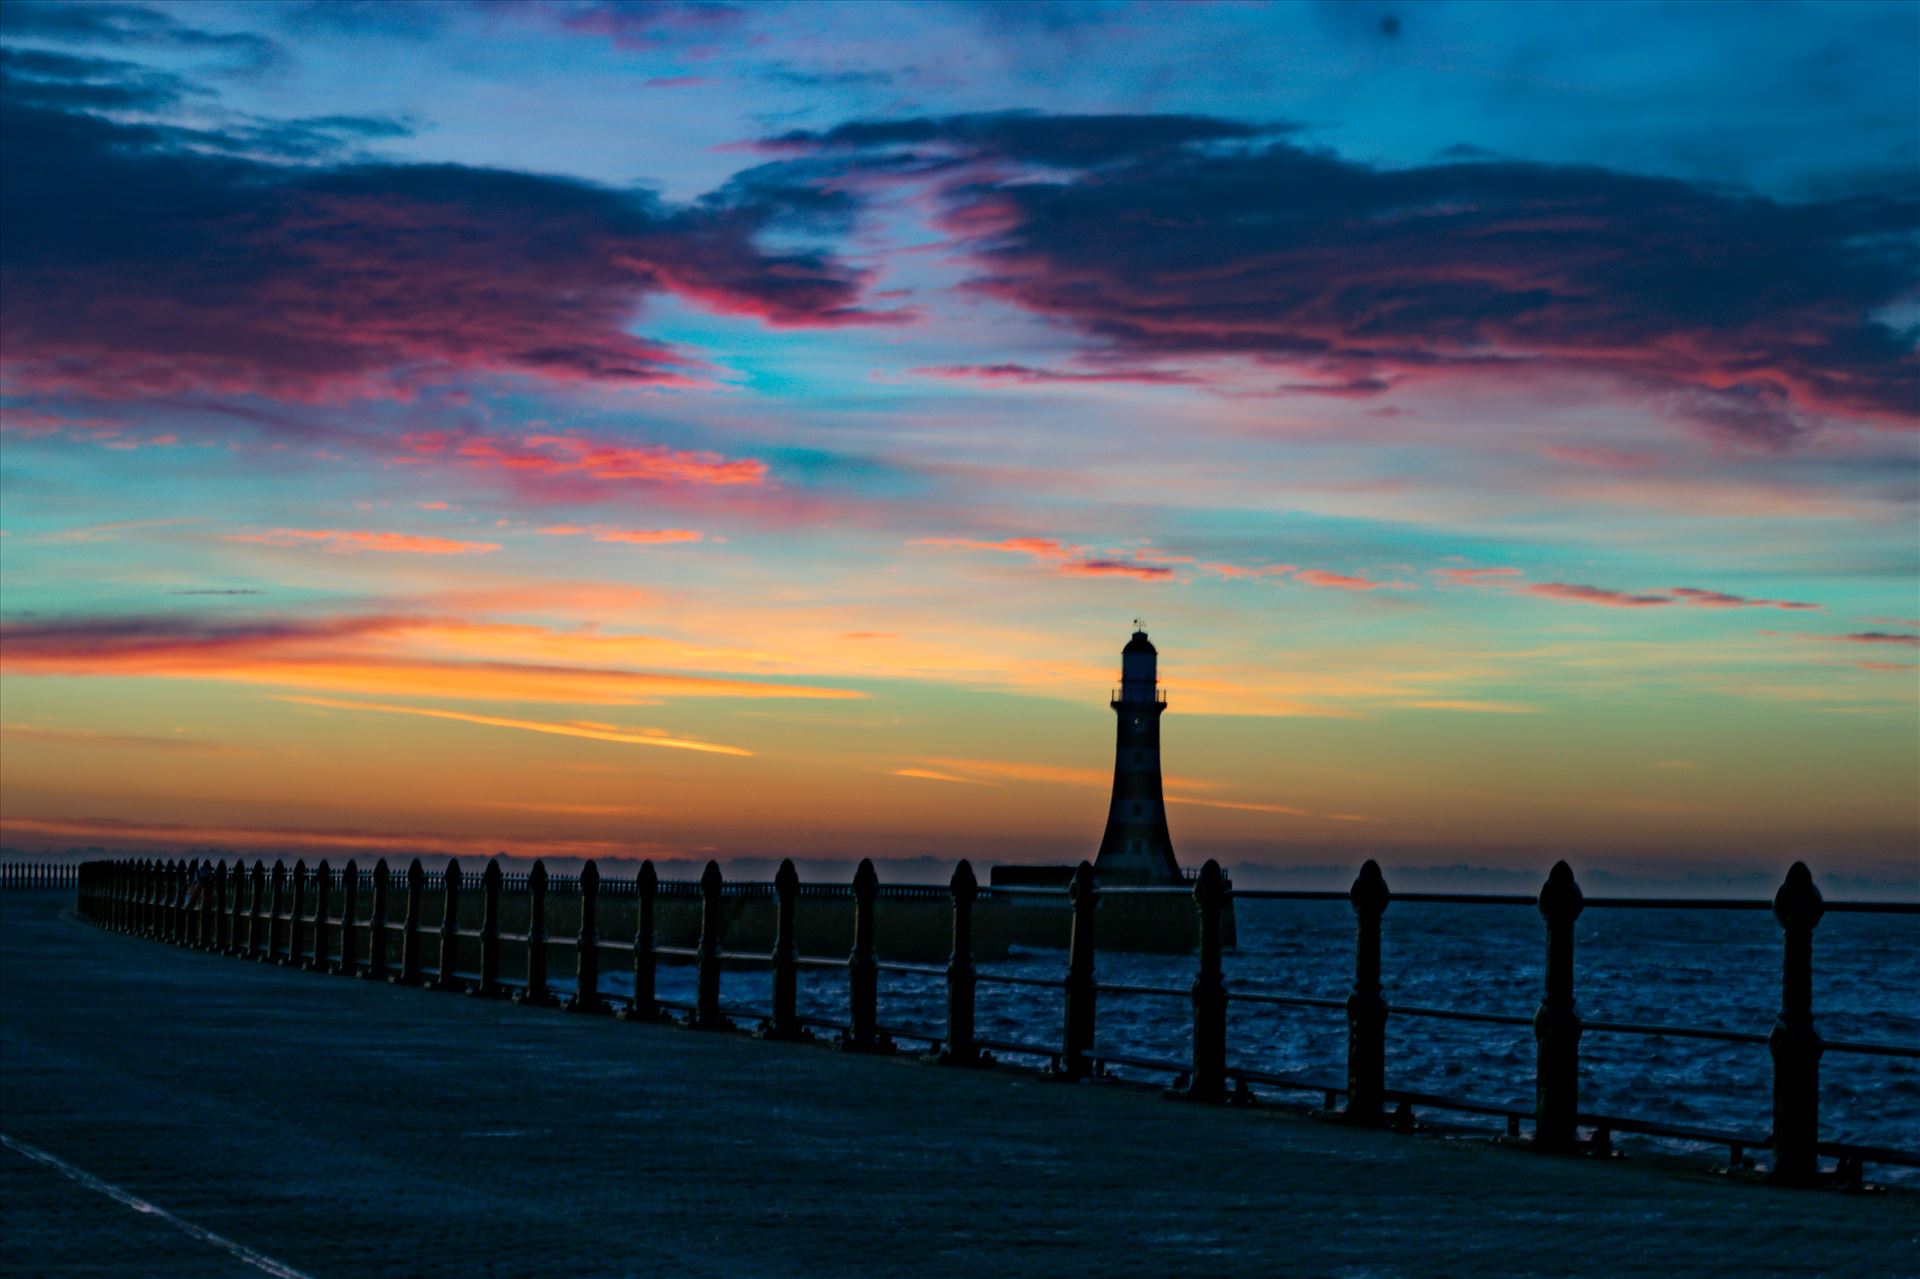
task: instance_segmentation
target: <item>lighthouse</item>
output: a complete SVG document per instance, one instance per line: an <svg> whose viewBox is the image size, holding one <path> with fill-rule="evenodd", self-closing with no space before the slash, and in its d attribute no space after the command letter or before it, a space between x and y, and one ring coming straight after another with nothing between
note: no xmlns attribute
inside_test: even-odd
<svg viewBox="0 0 1920 1279"><path fill-rule="evenodd" d="M1100 878L1110 882L1157 883L1180 882L1181 875L1171 844L1162 785L1160 758L1160 719L1167 704L1157 685L1157 651L1144 630L1137 628L1122 651L1120 688L1110 703L1117 720L1115 769L1108 818L1094 868Z"/></svg>

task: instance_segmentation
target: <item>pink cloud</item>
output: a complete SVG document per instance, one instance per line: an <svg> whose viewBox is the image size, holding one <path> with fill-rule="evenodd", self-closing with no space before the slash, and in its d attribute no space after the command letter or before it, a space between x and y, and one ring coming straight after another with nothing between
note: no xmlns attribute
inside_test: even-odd
<svg viewBox="0 0 1920 1279"><path fill-rule="evenodd" d="M726 458L716 453L675 450L661 445L625 445L570 435L529 435L519 439L445 432L424 432L406 435L401 442L408 453L400 461L447 460L463 465L537 477L574 477L613 482L625 481L663 485L752 486L764 483L768 469L766 462L749 458Z"/></svg>
<svg viewBox="0 0 1920 1279"><path fill-rule="evenodd" d="M1791 611L1822 611L1822 606L1812 603L1745 597L1715 591L1683 587L1670 588L1671 594L1679 598L1681 602L1703 607L1726 608L1769 608Z"/></svg>
<svg viewBox="0 0 1920 1279"><path fill-rule="evenodd" d="M1633 594L1587 585L1552 582L1527 585L1519 588L1520 593L1554 599L1612 607L1631 608L1662 606L1674 604L1675 600L1667 595Z"/></svg>
<svg viewBox="0 0 1920 1279"><path fill-rule="evenodd" d="M1294 576L1295 580L1311 586L1352 591L1369 591L1387 588L1389 584L1360 576L1315 569L1299 570Z"/></svg>
<svg viewBox="0 0 1920 1279"><path fill-rule="evenodd" d="M385 532L350 530L307 530L282 528L260 533L227 535L226 541L287 547L316 543L331 552L345 553L370 552L441 555L482 554L500 550L500 544Z"/></svg>
<svg viewBox="0 0 1920 1279"><path fill-rule="evenodd" d="M1065 370L1041 368L1017 363L1000 363L989 365L958 365L923 367L912 370L915 375L946 380L962 380L1026 385L1089 383L1116 383L1158 385L1190 385L1201 381L1195 375L1178 371L1143 367L1120 367L1092 370Z"/></svg>
<svg viewBox="0 0 1920 1279"><path fill-rule="evenodd" d="M1067 562L1059 567L1059 572L1068 576L1125 576L1145 580L1164 580L1174 576L1174 570L1161 565L1105 559L1086 559Z"/></svg>
<svg viewBox="0 0 1920 1279"><path fill-rule="evenodd" d="M1020 554L1043 559L1063 559L1079 553L1081 548L1069 546L1053 538L1018 536L995 540L987 540L964 538L929 538L917 539L911 544L975 550L986 550Z"/></svg>
<svg viewBox="0 0 1920 1279"><path fill-rule="evenodd" d="M1432 574L1435 578L1457 585L1494 585L1522 576L1522 570L1509 567L1493 567L1489 568L1447 568L1432 570Z"/></svg>
<svg viewBox="0 0 1920 1279"><path fill-rule="evenodd" d="M660 545L693 543L705 540L705 534L693 530L668 528L670 529L598 529L593 532L593 538L596 542L641 545Z"/></svg>

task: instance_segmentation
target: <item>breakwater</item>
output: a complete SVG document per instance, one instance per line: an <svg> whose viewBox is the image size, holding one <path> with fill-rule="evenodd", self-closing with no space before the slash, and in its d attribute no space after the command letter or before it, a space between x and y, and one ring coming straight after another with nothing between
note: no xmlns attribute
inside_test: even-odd
<svg viewBox="0 0 1920 1279"><path fill-rule="evenodd" d="M1804 867L1796 867L1772 902L1584 898L1563 865L1538 895L1392 894L1370 863L1347 894L1231 889L1211 865L1190 888L1098 887L1084 866L1067 892L979 888L964 862L947 888L880 885L867 864L845 885L802 885L787 865L771 884L727 884L713 865L697 884L659 882L648 865L633 880L604 882L590 863L579 877L506 876L495 863L473 878L454 865L431 877L416 863L391 881L383 864L371 872L255 866L243 873L176 863L91 863L81 872L80 912L97 922L203 947L289 963L550 1003L560 993L549 967L555 948L573 950L571 1007L652 1020L676 1014L696 1026L754 1025L777 1039L831 1031L846 1048L877 1052L917 1039L950 1061L975 1065L993 1055L1039 1057L1057 1077L1084 1078L1115 1070L1166 1073L1182 1095L1211 1102L1289 1091L1322 1094L1325 1110L1351 1123L1411 1125L1419 1114L1450 1111L1504 1119L1511 1136L1541 1149L1603 1153L1625 1132L1724 1147L1730 1168L1747 1168L1760 1153L1774 1181L1860 1183L1865 1165L1920 1166L1913 1150L1821 1139L1820 1058L1828 1052L1920 1060L1920 1046L1822 1037L1813 1025L1812 935L1824 913L1917 914L1915 904L1824 903ZM1780 1012L1770 1035L1686 1025L1582 1020L1574 1010L1573 923L1587 910L1771 910L1784 941ZM1545 997L1531 1014L1391 1004L1380 983L1381 920L1391 901L1458 906L1534 906L1542 917ZM1591 1110L1580 1094L1580 1043L1584 1033L1766 1046L1772 1061L1772 1133L1664 1122ZM1352 987L1345 1000L1226 986L1219 928L1230 893L1244 900L1345 901L1355 916ZM1535 1041L1535 1104L1525 1108L1386 1086L1390 1019L1397 1039L1422 1020L1529 1027ZM1101 919L1115 903L1143 896L1188 900L1201 942L1191 986L1105 982L1095 975ZM1344 1078L1312 1078L1228 1060L1227 1008L1317 1008L1346 1014L1348 1047ZM980 971L972 936L979 901L995 895L1025 896L1066 923L1066 972L1050 979ZM1178 1059L1112 1051L1099 1043L1097 1010L1110 1000L1176 1000L1188 1006L1191 1050ZM1017 1038L977 1033L974 1001L981 982L1047 989L1062 1000L1058 1038L1034 1026ZM877 936L888 917L907 918L908 903L932 904L951 941L945 966L880 959ZM945 984L946 1026L932 1034L883 1023L877 991L882 973ZM829 954L799 941L799 906L811 896L846 903L845 926ZM728 936L729 897L769 903L774 943L765 950L740 950ZM802 973L844 973L844 1015L803 1017L795 993ZM744 1009L721 1001L721 972L728 967L770 970L766 1004ZM658 922L668 901L696 904L700 923L691 947L663 940ZM660 963L692 965L696 978L691 1000L660 999L656 977ZM631 932L609 927L609 913L630 893Z"/></svg>

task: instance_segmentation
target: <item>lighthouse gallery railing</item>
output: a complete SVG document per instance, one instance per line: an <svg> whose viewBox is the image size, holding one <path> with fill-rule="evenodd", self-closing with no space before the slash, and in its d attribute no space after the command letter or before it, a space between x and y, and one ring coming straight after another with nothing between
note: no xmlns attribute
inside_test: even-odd
<svg viewBox="0 0 1920 1279"><path fill-rule="evenodd" d="M826 1030L848 1051L893 1051L897 1042L924 1042L943 1064L985 1065L996 1055L1038 1058L1057 1078L1084 1079L1118 1068L1168 1074L1179 1096L1206 1102L1249 1100L1265 1089L1322 1094L1325 1112L1351 1123L1413 1127L1416 1107L1504 1118L1512 1139L1530 1122L1533 1148L1606 1152L1617 1132L1725 1146L1735 1168L1754 1150L1771 1151L1770 1181L1859 1183L1866 1163L1920 1167L1920 1152L1818 1138L1819 1064L1825 1052L1920 1059L1920 1046L1824 1039L1815 1028L1811 994L1812 934L1824 912L1920 915L1920 903L1824 902L1805 867L1796 863L1773 899L1585 898L1562 862L1538 894L1391 893L1375 864L1368 861L1348 892L1233 889L1212 861L1186 886L1100 886L1084 862L1067 888L981 888L964 860L946 887L880 884L871 863L862 861L850 884L802 884L789 861L771 883L727 883L713 862L698 881L661 881L648 861L632 879L602 881L592 861L576 876L549 876L541 863L513 875L491 860L472 887L455 861L434 876L442 907L437 929L422 917L428 874L416 859L396 884L383 859L371 870L275 866L146 860L83 863L76 876L79 913L104 927L257 960L540 1004L559 1003L547 972L552 947L573 948L576 980L565 1007L646 1022L682 1017L693 1028L724 1029L755 1021L763 1038L798 1039ZM1770 910L1785 934L1781 1011L1770 1033L1582 1019L1574 1012L1573 924L1588 909ZM1393 901L1539 908L1546 928L1545 998L1531 1015L1394 1004L1386 999L1379 966L1382 916ZM1579 1040L1585 1032L1695 1039L1770 1048L1774 1072L1772 1133L1744 1134L1585 1111L1579 1105ZM1222 972L1221 917L1229 900L1349 901L1357 916L1354 981L1347 999L1229 988ZM1386 1086L1386 1026L1396 1017L1532 1027L1536 1041L1535 1106L1530 1110ZM1101 896L1127 894L1190 895L1199 917L1198 971L1189 988L1098 981L1096 905ZM1344 1080L1271 1072L1228 1062L1226 1010L1232 1004L1345 1012L1349 1031ZM980 971L973 959L972 912L983 896L1059 899L1072 916L1066 970L1058 980ZM1101 997L1177 999L1191 1003L1191 1052L1185 1061L1103 1051L1095 1043L1096 1011ZM874 921L883 901L950 902L953 946L946 966L881 961L874 947ZM975 997L980 983L1043 988L1065 996L1061 1035L1055 1043L1000 1039L976 1034ZM946 984L946 1026L939 1032L887 1025L878 1020L881 973L941 978ZM794 941L797 902L822 897L853 901L852 938L847 956L801 956ZM776 935L770 952L725 950L723 902L754 896L775 902ZM800 1016L796 980L802 968L846 969L846 1019ZM700 901L699 944L672 948L656 941L655 906L662 898ZM769 1007L741 1007L722 1002L722 969L729 964L770 968ZM597 903L602 896L634 899L636 925L631 941L599 936ZM656 966L662 960L695 965L695 999L680 1003L657 997ZM546 899L553 892L577 897L578 929L572 936L548 935ZM632 994L603 990L602 952L626 953L632 965ZM499 903L508 891L530 898L526 933L501 932ZM477 889L482 901L479 928L460 927L460 897ZM503 979L500 958L505 945L520 947L524 978ZM463 942L478 945L479 971L460 968ZM1832 1174L1821 1172L1822 1156L1838 1161Z"/></svg>

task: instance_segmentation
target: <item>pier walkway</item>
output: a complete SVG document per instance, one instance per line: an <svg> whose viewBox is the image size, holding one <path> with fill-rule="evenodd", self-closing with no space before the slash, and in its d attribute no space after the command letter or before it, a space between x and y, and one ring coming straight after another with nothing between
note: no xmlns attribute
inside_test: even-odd
<svg viewBox="0 0 1920 1279"><path fill-rule="evenodd" d="M1659 1163L1545 1157L1468 1141L1345 1129L1298 1115L1175 1104L1141 1088L1051 1083L1012 1069L975 1072L540 1010L265 966L97 930L72 918L70 892L0 894L0 1271L10 1275L253 1276L257 1275L593 1276L1327 1275L1331 1276L1805 1274L1887 1277L1920 1272L1920 1197L1775 1190Z"/></svg>

